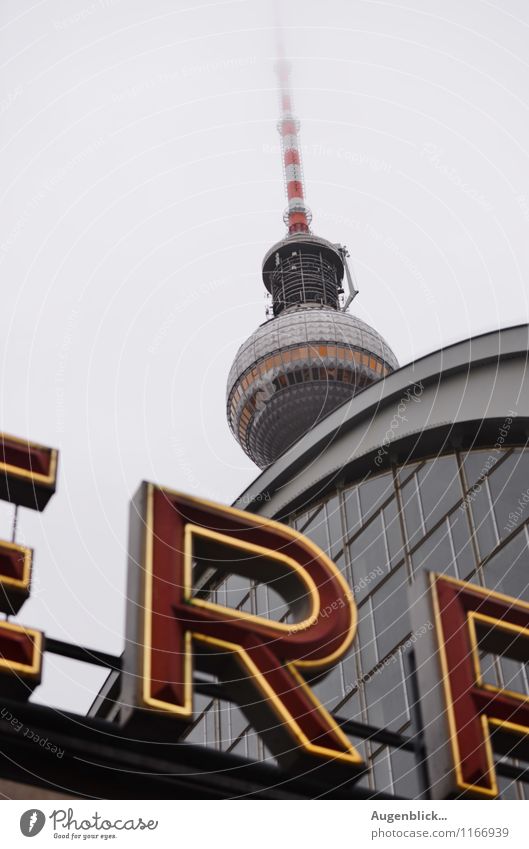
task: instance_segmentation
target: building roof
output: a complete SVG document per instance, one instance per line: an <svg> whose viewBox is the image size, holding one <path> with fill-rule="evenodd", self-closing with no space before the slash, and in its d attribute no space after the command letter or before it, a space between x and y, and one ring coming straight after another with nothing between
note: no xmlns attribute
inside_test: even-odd
<svg viewBox="0 0 529 849"><path fill-rule="evenodd" d="M442 453L442 445L463 447L484 444L494 445L501 424L510 411L515 414L509 433L509 441L526 442L529 432L529 370L528 365L529 325L520 325L482 334L442 348L402 367L368 387L333 411L257 477L235 502L234 506L269 516L281 516L313 497L317 497L338 481L347 481L381 470L392 461L406 462L429 453ZM375 456L381 457L380 466L374 463ZM378 453L381 447L388 448L386 453Z"/></svg>

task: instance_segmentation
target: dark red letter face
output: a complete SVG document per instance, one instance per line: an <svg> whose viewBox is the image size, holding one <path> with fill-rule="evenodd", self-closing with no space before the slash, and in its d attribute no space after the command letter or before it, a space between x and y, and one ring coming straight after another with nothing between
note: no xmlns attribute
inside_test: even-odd
<svg viewBox="0 0 529 849"><path fill-rule="evenodd" d="M302 755L361 768L362 759L305 682L335 664L349 648L356 630L356 610L350 592L335 565L312 542L286 526L249 514L144 484L140 519L144 527L142 546L134 560L140 560L144 605L138 633L142 666L140 706L189 720L193 713L192 668L211 669L222 679L228 699L238 702L255 729L261 732L272 753L289 761ZM211 602L207 593L192 590L192 571L197 586L210 585L219 574L238 574L273 586L300 616L295 623L280 622Z"/></svg>
<svg viewBox="0 0 529 849"><path fill-rule="evenodd" d="M58 457L58 451L0 432L0 498L18 505L42 511L55 491ZM26 699L40 681L43 634L3 620L0 624L0 688L3 694ZM32 567L32 550L16 543L0 540L0 611L9 615L17 614L29 596Z"/></svg>
<svg viewBox="0 0 529 849"><path fill-rule="evenodd" d="M3 620L0 624L0 687L5 695L26 698L40 681L42 641L42 633ZM32 554L30 549L10 542L0 541L0 610L8 614L15 614L29 595Z"/></svg>
<svg viewBox="0 0 529 849"><path fill-rule="evenodd" d="M15 437L0 433L0 498L32 509L43 510L55 491L57 474L58 451Z"/></svg>
<svg viewBox="0 0 529 849"><path fill-rule="evenodd" d="M440 655L457 785L461 791L477 797L495 797L498 793L492 749L527 758L529 754L529 700L526 695L495 687L483 682L480 667L480 652L502 655L525 662L529 659L529 605L514 598L495 593L483 588L439 575L432 575L431 579Z"/></svg>

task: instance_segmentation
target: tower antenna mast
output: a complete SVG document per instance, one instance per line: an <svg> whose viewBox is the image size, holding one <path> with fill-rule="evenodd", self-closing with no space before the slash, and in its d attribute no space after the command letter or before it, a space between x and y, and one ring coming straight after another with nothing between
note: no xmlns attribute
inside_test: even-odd
<svg viewBox="0 0 529 849"><path fill-rule="evenodd" d="M289 235L297 233L310 233L310 225L312 218L312 214L305 201L305 195L301 152L299 140L300 123L293 113L293 100L290 81L291 65L286 58L280 24L276 26L276 53L277 57L276 66L280 104L280 116L277 126L281 141L281 152L287 200L288 205L283 216Z"/></svg>

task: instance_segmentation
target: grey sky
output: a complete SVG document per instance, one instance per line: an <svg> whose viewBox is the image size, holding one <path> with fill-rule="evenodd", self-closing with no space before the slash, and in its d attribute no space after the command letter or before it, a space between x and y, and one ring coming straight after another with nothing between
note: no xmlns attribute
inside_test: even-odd
<svg viewBox="0 0 529 849"><path fill-rule="evenodd" d="M17 539L35 548L35 589L18 620L67 640L118 653L123 644L128 501L142 478L230 503L257 472L230 435L224 413L226 376L238 345L264 320L264 296L259 272L262 255L283 233L284 198L276 128L277 106L273 68L272 4L264 0L196 3L189 0L4 0L0 8L0 119L1 429L61 449L59 492L41 516L22 511ZM287 49L292 59L296 111L301 120L307 194L316 233L349 246L360 290L353 309L386 337L402 363L463 337L528 320L529 141L528 70L529 9L523 0L407 0L406 4L391 0L293 0L282 4ZM36 698L83 710L101 676L48 656L45 683ZM0 506L1 532L9 534L11 507Z"/></svg>

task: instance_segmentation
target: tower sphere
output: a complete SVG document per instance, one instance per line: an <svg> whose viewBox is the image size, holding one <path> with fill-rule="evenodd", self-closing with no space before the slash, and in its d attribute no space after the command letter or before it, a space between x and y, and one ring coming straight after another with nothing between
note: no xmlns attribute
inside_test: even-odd
<svg viewBox="0 0 529 849"><path fill-rule="evenodd" d="M301 234L284 239L267 252L263 264L263 280L273 299L274 318L259 326L239 349L229 374L227 388L227 416L233 434L249 457L261 468L270 464L321 419L360 390L394 370L398 365L394 354L379 333L360 319L339 309L339 298L344 270L342 256L333 244L312 235Z"/></svg>

